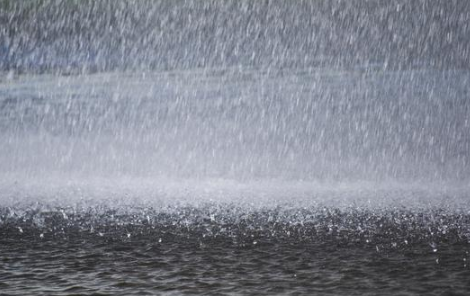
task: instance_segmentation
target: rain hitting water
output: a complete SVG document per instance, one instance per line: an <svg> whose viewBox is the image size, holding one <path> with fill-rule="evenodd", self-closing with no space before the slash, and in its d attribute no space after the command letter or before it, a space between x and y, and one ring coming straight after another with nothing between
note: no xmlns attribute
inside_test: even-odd
<svg viewBox="0 0 470 296"><path fill-rule="evenodd" d="M466 1L337 1L188 1L18 1L0 0L0 294L10 295L257 294L387 295L462 294L469 293L470 191L470 4Z"/></svg>

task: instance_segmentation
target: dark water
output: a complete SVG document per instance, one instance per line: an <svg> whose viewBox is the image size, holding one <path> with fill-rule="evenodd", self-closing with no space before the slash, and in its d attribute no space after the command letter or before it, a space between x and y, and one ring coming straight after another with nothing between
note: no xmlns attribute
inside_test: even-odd
<svg viewBox="0 0 470 296"><path fill-rule="evenodd" d="M465 211L434 209L411 210L404 208L391 208L373 211L357 208L336 209L331 207L248 209L231 204L206 206L170 207L165 209L139 208L115 209L108 207L82 209L60 208L48 210L38 207L23 208L5 207L0 210L0 285L2 295L108 295L181 294L256 294L383 295L466 295L470 290L470 271L467 263L469 259L470 215Z"/></svg>
<svg viewBox="0 0 470 296"><path fill-rule="evenodd" d="M0 84L0 295L79 295L205 294L434 295L466 295L470 292L468 260L470 247L469 152L470 102L468 98L469 72L427 70L387 71L372 69L345 71L314 69L306 71L213 70L158 73L105 73L79 76L25 75L7 74Z"/></svg>
<svg viewBox="0 0 470 296"><path fill-rule="evenodd" d="M0 1L0 295L142 295L146 294L281 295L470 295L469 267L470 231L470 142L469 1L381 0L255 1L224 0L210 1L58 1Z"/></svg>

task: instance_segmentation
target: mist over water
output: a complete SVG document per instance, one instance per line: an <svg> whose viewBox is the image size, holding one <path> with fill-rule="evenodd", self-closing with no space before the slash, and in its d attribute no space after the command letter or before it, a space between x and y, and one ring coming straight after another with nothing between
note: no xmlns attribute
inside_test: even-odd
<svg viewBox="0 0 470 296"><path fill-rule="evenodd" d="M8 294L42 294L46 295L89 294L260 294L318 293L336 295L375 295L378 289L386 295L443 293L466 294L469 290L470 194L470 6L468 1L101 1L0 1L0 267L0 290Z"/></svg>
<svg viewBox="0 0 470 296"><path fill-rule="evenodd" d="M267 71L239 68L131 73L108 73L73 76L26 75L4 81L0 87L2 110L0 158L4 183L10 181L20 187L33 181L46 183L43 188L77 182L99 184L95 179L132 184L136 188L151 185L153 178L155 190L166 187L165 183L181 182L182 188L197 183L225 183L229 187L236 183L266 184L266 191L274 184L287 183L285 187L296 188L291 183L327 183L333 188L343 183L375 183L379 186L401 183L405 186L420 183L423 188L439 183L444 187L464 186L468 183L470 140L469 133L470 103L466 98L470 76L464 71L438 71L433 69L396 71L385 71L381 69L333 70L318 68L302 70Z"/></svg>
<svg viewBox="0 0 470 296"><path fill-rule="evenodd" d="M195 2L191 1L143 1L136 3L125 1L76 2L72 1L2 1L1 18L6 25L0 33L3 76L1 87L2 168L9 173L21 170L28 172L70 173L190 178L320 180L348 181L367 180L467 180L469 173L469 154L468 49L467 3L463 1L429 3L425 1L393 1L384 5L374 1L299 1L289 4L279 1L256 2L238 1ZM30 75L44 72L82 75ZM90 74L97 71L111 72Z"/></svg>

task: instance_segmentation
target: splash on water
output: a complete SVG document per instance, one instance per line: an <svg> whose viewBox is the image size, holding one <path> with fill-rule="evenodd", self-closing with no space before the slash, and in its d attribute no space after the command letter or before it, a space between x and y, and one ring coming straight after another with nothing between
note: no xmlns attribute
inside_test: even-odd
<svg viewBox="0 0 470 296"><path fill-rule="evenodd" d="M59 0L23 1L0 0L0 265L0 291L10 294L120 294L131 295L190 292L196 294L300 294L367 295L379 288L383 295L446 293L468 295L468 260L470 237L470 162L469 37L469 1L300 1L178 1L63 1Z"/></svg>

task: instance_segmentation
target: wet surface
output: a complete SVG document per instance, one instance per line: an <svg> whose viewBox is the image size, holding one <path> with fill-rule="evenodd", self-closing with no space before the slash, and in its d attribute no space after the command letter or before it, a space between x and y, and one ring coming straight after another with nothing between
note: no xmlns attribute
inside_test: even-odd
<svg viewBox="0 0 470 296"><path fill-rule="evenodd" d="M80 212L63 209L48 212L2 208L0 224L0 281L4 295L54 295L85 294L118 295L167 294L290 294L295 295L313 293L329 295L465 295L470 291L468 259L469 261L470 214L437 210L409 211L405 209L374 211L351 209L316 208L248 210L227 205L223 207L190 207L161 210L145 209L92 209Z"/></svg>
<svg viewBox="0 0 470 296"><path fill-rule="evenodd" d="M470 291L468 261L470 245L470 162L469 37L469 1L320 1L104 1L4 1L0 1L0 108L0 295L124 295L187 294L218 295L468 295Z"/></svg>

